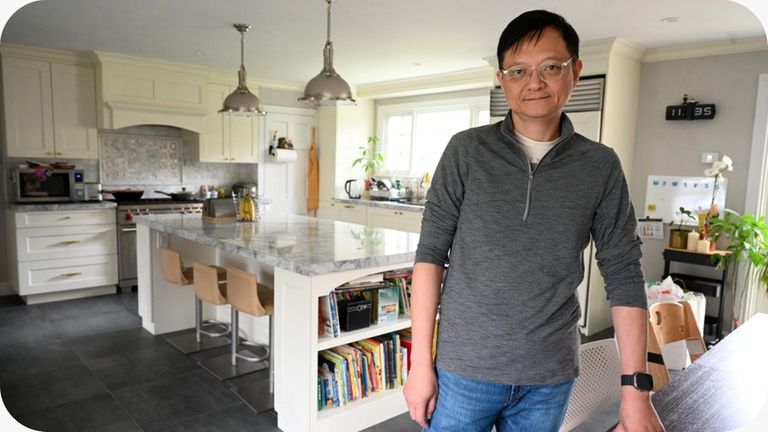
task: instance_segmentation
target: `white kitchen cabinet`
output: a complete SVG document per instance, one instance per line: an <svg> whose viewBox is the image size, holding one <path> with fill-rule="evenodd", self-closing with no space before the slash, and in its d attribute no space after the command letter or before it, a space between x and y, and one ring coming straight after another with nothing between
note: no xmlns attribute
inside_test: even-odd
<svg viewBox="0 0 768 432"><path fill-rule="evenodd" d="M204 121L205 129L203 133L185 135L185 140L191 144L193 158L201 162L240 163L259 163L259 129L260 117L250 117L231 115L225 115L218 113L222 106L224 99L236 88L232 86L212 83L207 86L207 111Z"/></svg>
<svg viewBox="0 0 768 432"><path fill-rule="evenodd" d="M361 205L355 205L343 203L334 203L334 205L337 209L337 213L336 220L352 223L364 225L366 224L366 207Z"/></svg>
<svg viewBox="0 0 768 432"><path fill-rule="evenodd" d="M7 153L9 157L98 159L95 83L94 69L88 66L58 63L27 58L18 58L5 54L2 59L2 64Z"/></svg>
<svg viewBox="0 0 768 432"><path fill-rule="evenodd" d="M367 207L366 211L367 213L366 224L371 227L392 229L409 232L419 233L421 228L422 213L417 211L408 211L404 210L374 207Z"/></svg>
<svg viewBox="0 0 768 432"><path fill-rule="evenodd" d="M8 230L8 254L11 286L28 304L89 295L86 289L92 289L94 294L114 292L117 281L117 253L115 209L84 209L79 210L17 212L7 210Z"/></svg>

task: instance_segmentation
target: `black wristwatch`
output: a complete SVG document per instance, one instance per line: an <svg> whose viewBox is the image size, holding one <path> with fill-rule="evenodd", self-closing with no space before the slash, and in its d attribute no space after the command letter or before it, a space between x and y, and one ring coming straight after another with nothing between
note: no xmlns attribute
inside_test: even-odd
<svg viewBox="0 0 768 432"><path fill-rule="evenodd" d="M651 391L653 388L653 379L652 375L645 373L641 372L637 372L631 375L621 375L621 385L623 386L627 385L635 387L637 390L645 392Z"/></svg>

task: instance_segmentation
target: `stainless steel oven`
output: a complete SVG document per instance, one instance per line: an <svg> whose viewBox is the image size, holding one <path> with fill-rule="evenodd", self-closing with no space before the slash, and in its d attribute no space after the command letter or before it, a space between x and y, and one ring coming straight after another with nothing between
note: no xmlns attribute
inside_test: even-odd
<svg viewBox="0 0 768 432"><path fill-rule="evenodd" d="M167 199L147 199L139 201L119 203L117 209L118 244L118 284L122 290L136 286L137 280L136 224L134 220L134 216L157 214L176 214L202 213L203 202L174 201Z"/></svg>

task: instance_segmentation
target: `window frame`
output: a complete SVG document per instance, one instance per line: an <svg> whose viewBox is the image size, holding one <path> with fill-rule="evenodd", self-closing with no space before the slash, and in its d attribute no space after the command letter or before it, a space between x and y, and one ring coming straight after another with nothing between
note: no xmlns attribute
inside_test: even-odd
<svg viewBox="0 0 768 432"><path fill-rule="evenodd" d="M408 170L387 170L383 168L373 174L388 176L419 177L425 173L421 172L413 172L414 142L418 125L417 114L466 110L470 110L469 128L478 126L481 111L490 111L488 96L469 96L464 97L445 99L438 99L423 101L379 105L376 109L376 125L377 135L380 139L377 151L382 153L387 158L388 131L386 126L389 118L399 116L411 116L411 127Z"/></svg>

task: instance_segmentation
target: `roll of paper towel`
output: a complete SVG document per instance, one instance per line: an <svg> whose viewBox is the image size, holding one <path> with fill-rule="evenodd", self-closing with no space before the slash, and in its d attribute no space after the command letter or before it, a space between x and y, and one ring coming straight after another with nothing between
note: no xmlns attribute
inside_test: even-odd
<svg viewBox="0 0 768 432"><path fill-rule="evenodd" d="M297 153L295 150L287 149L280 149L274 148L271 153L273 162L277 162L284 163L293 162L297 160Z"/></svg>

